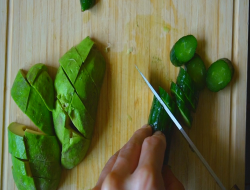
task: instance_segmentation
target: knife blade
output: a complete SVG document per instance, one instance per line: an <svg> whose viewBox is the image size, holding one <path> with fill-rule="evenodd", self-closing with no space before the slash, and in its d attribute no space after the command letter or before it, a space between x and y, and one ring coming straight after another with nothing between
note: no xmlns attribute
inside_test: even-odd
<svg viewBox="0 0 250 190"><path fill-rule="evenodd" d="M135 66L136 68L148 86L154 95L161 104L172 120L180 131L191 147L195 152L199 158L208 170L212 176L215 180L222 190L226 190L226 189L220 180L212 169L202 155L194 144L184 130L180 124L175 117L168 108L157 93L151 85L146 78L142 73L137 66L136 64Z"/></svg>

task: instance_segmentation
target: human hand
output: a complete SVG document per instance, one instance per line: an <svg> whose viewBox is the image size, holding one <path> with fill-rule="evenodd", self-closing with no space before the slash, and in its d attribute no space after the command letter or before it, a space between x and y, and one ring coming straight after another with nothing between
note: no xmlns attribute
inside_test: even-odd
<svg viewBox="0 0 250 190"><path fill-rule="evenodd" d="M179 181L173 174L168 166L163 166L164 153L166 148L166 140L164 134L160 132L155 132L152 136L152 129L149 125L145 125L140 129L136 131L128 142L117 152L111 157L105 166L102 172L96 185L92 190L184 190L183 185Z"/></svg>

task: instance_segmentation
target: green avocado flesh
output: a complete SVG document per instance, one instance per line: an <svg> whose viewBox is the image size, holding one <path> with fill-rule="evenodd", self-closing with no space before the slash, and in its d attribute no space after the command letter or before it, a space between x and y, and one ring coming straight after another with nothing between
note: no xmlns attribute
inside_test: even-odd
<svg viewBox="0 0 250 190"><path fill-rule="evenodd" d="M83 64L84 63L86 59L89 54L89 53L92 49L93 45L94 47L94 42L88 37L87 37L83 40L75 47L82 60Z"/></svg>
<svg viewBox="0 0 250 190"><path fill-rule="evenodd" d="M85 156L90 144L91 139L93 134L99 99L101 88L105 73L106 67L104 58L94 45L94 43L88 36L82 41L77 46L73 47L60 58L60 66L57 73L54 84L57 98L55 105L55 108L52 112L55 132L62 146L61 162L64 167L68 169L72 168L82 161Z"/></svg>
<svg viewBox="0 0 250 190"><path fill-rule="evenodd" d="M90 145L90 140L86 139L80 134L72 129L69 125L69 118L65 112L63 110L58 100L56 102L56 108L53 112L53 116L55 129L57 135L62 145L61 162L64 168L69 169L73 168L75 166L82 161L82 160L85 156L88 149Z"/></svg>
<svg viewBox="0 0 250 190"><path fill-rule="evenodd" d="M60 161L60 152L61 150L58 142L56 136L50 136L46 135L42 132L34 131L26 128L26 126L17 123L13 123L8 127L9 139L9 151L12 155L11 154L12 162L12 171L14 180L18 189L44 189L42 186L46 187L45 189L56 189L60 180L62 169ZM24 150L26 156L18 157L18 153L20 152L20 148Z"/></svg>
<svg viewBox="0 0 250 190"><path fill-rule="evenodd" d="M27 160L22 160L12 155L12 161L13 167L17 173L28 176L32 177L32 173L30 167L29 161Z"/></svg>
<svg viewBox="0 0 250 190"><path fill-rule="evenodd" d="M89 74L89 75L96 85L99 92L102 86L103 81L105 74L106 66L104 57L102 55L97 49L93 48L90 53L88 57L88 62L86 59L86 64L85 62L84 66Z"/></svg>
<svg viewBox="0 0 250 190"><path fill-rule="evenodd" d="M24 136L24 132L26 128L27 127L23 125L18 123L13 122L13 123L10 124L8 128L8 147L9 153L18 158L23 159L27 159L27 155L25 147Z"/></svg>
<svg viewBox="0 0 250 190"><path fill-rule="evenodd" d="M31 133L26 130L25 133L25 138L26 150L28 157L28 159L35 160L37 160L47 162L59 162L60 160L60 148L58 140L57 140L56 136L40 135L36 135L38 134Z"/></svg>
<svg viewBox="0 0 250 190"><path fill-rule="evenodd" d="M34 179L33 178L26 175L24 175L18 171L16 171L12 166L12 174L16 185L18 189L19 190L37 190Z"/></svg>
<svg viewBox="0 0 250 190"><path fill-rule="evenodd" d="M36 160L29 160L29 163L31 171L33 177L36 177L48 179L60 179L61 175L62 169L60 161L52 162L47 162Z"/></svg>
<svg viewBox="0 0 250 190"><path fill-rule="evenodd" d="M80 136L77 136L70 138L70 142L63 145L63 148L61 158L61 162L63 166L67 169L71 169L72 168L81 162L85 156L89 148L91 141L90 139L87 139Z"/></svg>
<svg viewBox="0 0 250 190"><path fill-rule="evenodd" d="M71 120L74 125L83 136L89 139L91 139L94 129L94 127L95 121L87 111L84 105L76 93L75 93L72 99L68 112L68 114Z"/></svg>
<svg viewBox="0 0 250 190"><path fill-rule="evenodd" d="M31 88L29 100L26 112L25 112L26 114L34 123L40 130L49 135L54 135L54 131L52 121L52 115L45 105L41 97L34 88Z"/></svg>
<svg viewBox="0 0 250 190"><path fill-rule="evenodd" d="M85 106L87 111L90 113L91 117L95 119L98 105L99 97L99 92L96 86L90 77L88 73L85 68L86 67L82 67L76 80L74 86L78 95L82 102ZM85 64L89 63L88 62L88 59L87 59Z"/></svg>
<svg viewBox="0 0 250 190"><path fill-rule="evenodd" d="M27 74L27 79L31 85L32 84L35 82L35 81L37 77L38 76L44 71L48 72L46 71L48 71L47 67L43 64L42 63L38 63L38 64L33 65L29 70Z"/></svg>
<svg viewBox="0 0 250 190"><path fill-rule="evenodd" d="M35 185L36 183L37 190L56 190L58 188L60 181L60 179L47 179L34 177Z"/></svg>
<svg viewBox="0 0 250 190"><path fill-rule="evenodd" d="M18 158L17 158L12 155L12 160L13 168L19 173L26 176L43 178L48 179L60 179L62 170L60 162L45 162L37 160L22 160Z"/></svg>
<svg viewBox="0 0 250 190"><path fill-rule="evenodd" d="M74 88L68 79L62 67L59 67L57 73L54 83L55 88L56 92L56 96L57 98L60 102L64 110L67 111L69 107L71 101L74 94Z"/></svg>
<svg viewBox="0 0 250 190"><path fill-rule="evenodd" d="M47 179L35 177L31 177L24 175L23 175L17 171L12 167L12 172L14 180L16 185L19 190L55 190L57 189L60 182L60 179Z"/></svg>
<svg viewBox="0 0 250 190"><path fill-rule="evenodd" d="M61 144L68 139L64 139L64 136L69 136L65 134L66 132L65 130L66 124L68 117L64 110L63 110L59 101L57 100L56 99L55 108L52 113L53 117L54 126L55 130L55 132Z"/></svg>
<svg viewBox="0 0 250 190"><path fill-rule="evenodd" d="M33 82L32 87L28 82L25 77L24 73L20 69L17 75L11 89L11 95L13 99L21 110L29 117L40 130L49 135L53 135L54 133L52 122L52 116L45 104L46 101L48 105L53 110L54 98L54 91L53 82L47 72L45 68L46 66L42 64L38 64L39 67L36 70L36 67L32 67L31 70L36 71L36 75L30 74L30 77ZM39 77L37 75L40 73ZM35 79L33 81L33 78L37 78Z"/></svg>
<svg viewBox="0 0 250 190"><path fill-rule="evenodd" d="M61 65L69 79L73 85L78 74L82 64L82 60L75 47L72 47L69 51L64 54L59 60L60 65Z"/></svg>
<svg viewBox="0 0 250 190"><path fill-rule="evenodd" d="M19 70L14 81L13 85L11 89L11 95L13 99L20 109L25 113L27 108L29 98L30 90L31 92L31 87L25 78L25 76L22 70Z"/></svg>
<svg viewBox="0 0 250 190"><path fill-rule="evenodd" d="M48 73L46 72L48 71L43 71L37 78L33 84L32 87L34 87L39 95L40 95L46 106L48 110L52 111L54 107L54 87L53 82Z"/></svg>

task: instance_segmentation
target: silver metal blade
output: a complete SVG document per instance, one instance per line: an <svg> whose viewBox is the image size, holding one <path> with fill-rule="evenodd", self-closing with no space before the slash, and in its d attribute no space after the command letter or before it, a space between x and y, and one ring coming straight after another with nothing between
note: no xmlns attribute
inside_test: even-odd
<svg viewBox="0 0 250 190"><path fill-rule="evenodd" d="M208 170L222 190L226 190L226 188L225 188L220 180L214 172L207 162L196 147L184 130L180 124L175 117L168 108L157 93L148 81L144 76L136 65L135 65L140 74L141 75L148 86L153 93L154 95L161 104L170 117L177 127L181 132L184 137L188 142L197 155Z"/></svg>

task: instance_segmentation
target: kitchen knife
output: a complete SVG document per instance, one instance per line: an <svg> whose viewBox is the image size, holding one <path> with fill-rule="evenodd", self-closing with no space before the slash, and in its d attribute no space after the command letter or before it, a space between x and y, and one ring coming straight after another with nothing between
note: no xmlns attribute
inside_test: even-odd
<svg viewBox="0 0 250 190"><path fill-rule="evenodd" d="M180 124L168 108L157 93L145 77L141 72L137 66L135 65L137 70L139 71L140 75L141 75L148 86L153 93L154 95L161 104L170 117L177 127L181 132L184 137L188 142L191 147L195 152L205 166L213 177L222 190L226 190L226 189L220 180L214 172L207 162L196 147L184 130Z"/></svg>

